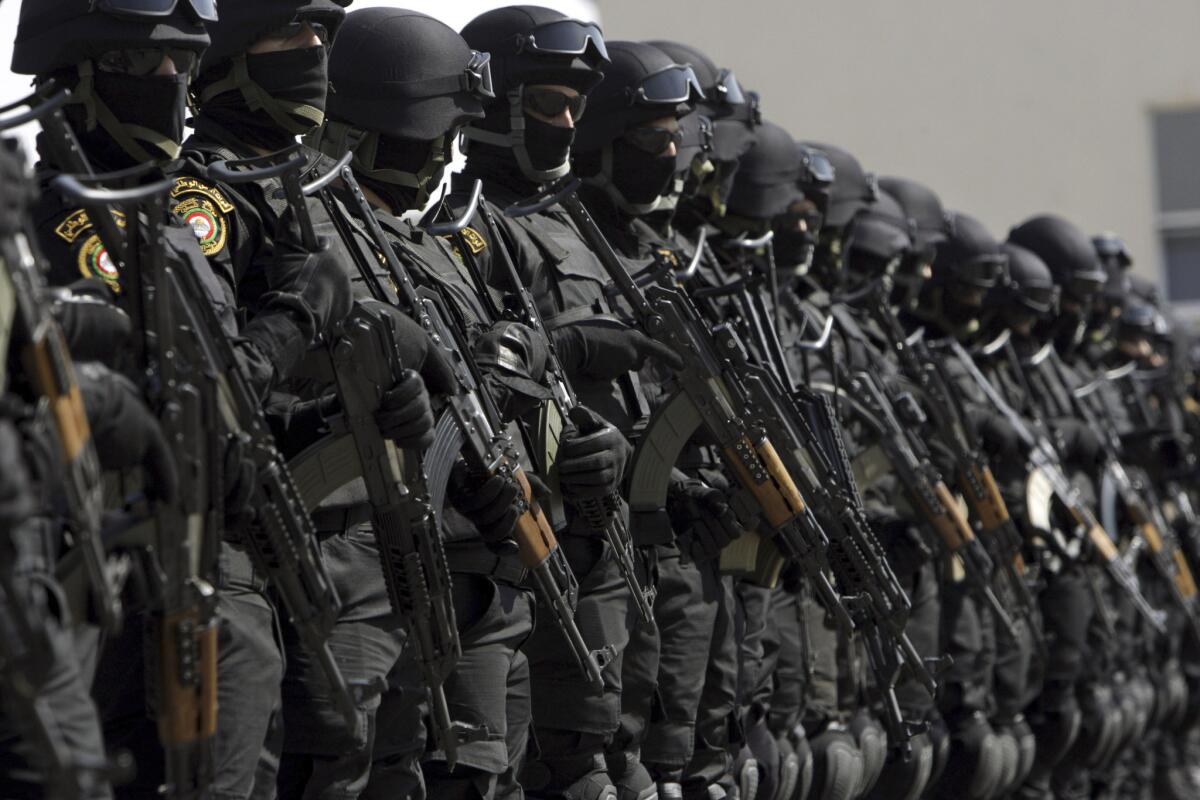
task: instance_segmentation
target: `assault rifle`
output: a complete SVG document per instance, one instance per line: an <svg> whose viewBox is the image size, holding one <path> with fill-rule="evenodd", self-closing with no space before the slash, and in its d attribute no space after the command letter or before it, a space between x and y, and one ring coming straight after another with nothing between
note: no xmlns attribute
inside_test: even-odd
<svg viewBox="0 0 1200 800"><path fill-rule="evenodd" d="M1047 361L1061 385L1067 389L1074 409L1087 426L1098 435L1105 454L1105 470L1130 518L1149 550L1152 563L1170 589L1172 599L1188 621L1194 634L1200 637L1200 599L1192 572L1170 526L1162 512L1161 505L1150 483L1140 483L1128 472L1122 459L1121 439L1109 415L1093 407L1090 401L1095 398L1104 379L1071 390L1065 375L1065 367L1054 352Z"/></svg>
<svg viewBox="0 0 1200 800"><path fill-rule="evenodd" d="M1048 480L1054 494L1068 511L1076 526L1075 535L1086 539L1113 581L1129 598L1141 616L1155 629L1161 633L1165 630L1162 612L1155 609L1143 595L1136 577L1122 559L1115 544L1067 476L1059 456L1046 433L1034 431L984 375L960 343L950 339L948 347L996 410L1000 412L1019 437L1027 450L1031 467L1040 471Z"/></svg>
<svg viewBox="0 0 1200 800"><path fill-rule="evenodd" d="M725 355L718 352L708 327L687 296L680 291L656 285L643 291L626 269L578 197L579 180L569 178L544 190L537 198L505 209L506 216L530 215L556 204L562 205L631 308L633 317L646 334L672 346L684 365L674 372L678 390L655 412L638 443L630 486L630 510L654 515L664 508L671 471L684 445L701 425L716 442L723 462L742 489L732 498L741 518L751 526L764 522L784 556L804 570L822 603L844 629L853 630L853 621L828 578L825 554L829 540L784 463L771 436L757 419L744 378Z"/></svg>
<svg viewBox="0 0 1200 800"><path fill-rule="evenodd" d="M974 513L986 538L984 543L1005 576L1010 595L1030 631L1038 641L1037 652L1042 653L1045 647L1040 641L1040 627L1035 617L1036 603L1024 578L1024 563L1020 555L1022 538L1000 492L976 430L941 363L932 357L922 335L906 337L882 292L878 292L871 310L894 347L903 372L931 398L930 410L937 437L953 454L958 473L958 485L969 507ZM973 583L989 573L974 534L962 537L957 551ZM997 617L1011 631L1011 622L1002 608ZM984 597L995 613L994 594ZM949 547L953 542L942 538Z"/></svg>
<svg viewBox="0 0 1200 800"><path fill-rule="evenodd" d="M62 467L62 485L66 506L67 525L82 561L94 611L102 628L113 631L120 628L122 612L118 592L106 572L106 560L101 537L101 517L103 509L103 486L101 472L73 364L63 334L41 295L45 282L28 235L22 230L0 238L0 257L4 261L15 299L15 339L21 343L25 369L33 389L46 405L53 423L54 437ZM48 98L36 94L1 109L0 114L27 105L28 111L0 119L0 131L8 131L29 121L40 120L50 139L77 145L62 111L70 93L62 91Z"/></svg>
<svg viewBox="0 0 1200 800"><path fill-rule="evenodd" d="M499 237L499 231L493 213L486 203L480 203L478 207L489 237L494 243L518 304L517 313L520 321L535 331L547 344L549 353L546 374L559 418L565 422L573 422L572 415L579 401L562 365L532 295L522 282L510 254ZM576 500L575 504L589 527L605 536L640 616L646 623L654 623L653 608L656 593L654 587L643 587L638 577L634 560L632 538L626 525L620 496L615 493L601 499L587 498ZM470 248L460 241L460 248L467 260L474 261Z"/></svg>

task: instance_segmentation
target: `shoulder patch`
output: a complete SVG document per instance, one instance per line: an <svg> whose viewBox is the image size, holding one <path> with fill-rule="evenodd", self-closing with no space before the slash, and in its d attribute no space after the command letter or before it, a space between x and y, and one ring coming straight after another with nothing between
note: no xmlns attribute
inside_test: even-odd
<svg viewBox="0 0 1200 800"><path fill-rule="evenodd" d="M120 293L119 277L117 270L98 234L93 234L82 243L77 255L77 262L80 273L84 278L98 277L104 280L114 292Z"/></svg>
<svg viewBox="0 0 1200 800"><path fill-rule="evenodd" d="M234 210L234 206L223 192L214 186L191 176L179 176L170 195L177 200L172 208L174 214L190 226L198 241L202 252L207 257L220 253L227 245L229 224L226 215Z"/></svg>
<svg viewBox="0 0 1200 800"><path fill-rule="evenodd" d="M86 231L93 227L85 209L78 209L66 217L55 229L55 234L71 245ZM124 213L115 210L110 212L119 226L124 227Z"/></svg>
<svg viewBox="0 0 1200 800"><path fill-rule="evenodd" d="M487 246L487 242L481 234L473 228L469 226L462 229L462 239L466 242L472 253L477 254L484 250Z"/></svg>

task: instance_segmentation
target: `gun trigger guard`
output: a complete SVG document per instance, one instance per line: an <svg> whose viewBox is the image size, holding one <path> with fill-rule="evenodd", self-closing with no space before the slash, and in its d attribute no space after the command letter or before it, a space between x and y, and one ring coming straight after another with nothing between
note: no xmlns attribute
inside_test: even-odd
<svg viewBox="0 0 1200 800"><path fill-rule="evenodd" d="M601 671L612 663L617 654L616 646L609 644L601 648L591 651L590 655L595 661Z"/></svg>

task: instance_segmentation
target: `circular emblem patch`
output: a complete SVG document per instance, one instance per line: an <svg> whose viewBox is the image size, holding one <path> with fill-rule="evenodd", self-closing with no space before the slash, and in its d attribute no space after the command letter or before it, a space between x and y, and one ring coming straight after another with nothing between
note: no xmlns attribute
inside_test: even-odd
<svg viewBox="0 0 1200 800"><path fill-rule="evenodd" d="M85 277L100 277L116 292L120 292L119 278L118 271L102 242L99 235L93 234L85 240L78 253L78 266L81 274Z"/></svg>
<svg viewBox="0 0 1200 800"><path fill-rule="evenodd" d="M213 256L225 248L227 237L227 224L223 213L218 210L214 204L205 198L192 196L185 199L175 206L174 213L191 227L205 256Z"/></svg>

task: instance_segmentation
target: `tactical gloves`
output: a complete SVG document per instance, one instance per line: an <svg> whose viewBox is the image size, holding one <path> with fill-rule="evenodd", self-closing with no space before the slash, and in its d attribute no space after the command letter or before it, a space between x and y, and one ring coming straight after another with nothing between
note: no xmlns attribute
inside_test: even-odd
<svg viewBox="0 0 1200 800"><path fill-rule="evenodd" d="M632 447L622 433L593 411L583 406L578 406L569 412L573 427L565 429L558 453L559 484L564 496L569 499L602 498L619 490L627 462L632 453Z"/></svg>
<svg viewBox="0 0 1200 800"><path fill-rule="evenodd" d="M593 323L585 322L565 326L550 332L562 366L568 374L601 381L615 380L624 373L641 369L647 359L652 358L672 369L682 367L682 361L672 348L647 336L637 329L619 326L609 322Z"/></svg>

